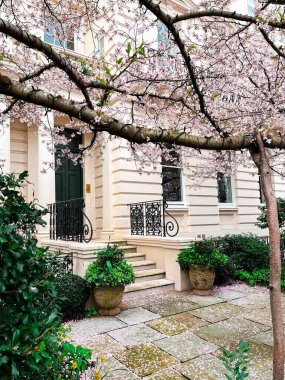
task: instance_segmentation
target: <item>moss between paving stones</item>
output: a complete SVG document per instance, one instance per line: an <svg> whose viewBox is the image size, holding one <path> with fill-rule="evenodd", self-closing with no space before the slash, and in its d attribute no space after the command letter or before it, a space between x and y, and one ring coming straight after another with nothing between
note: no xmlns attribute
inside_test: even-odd
<svg viewBox="0 0 285 380"><path fill-rule="evenodd" d="M196 317L189 313L186 312L166 317L147 322L146 324L164 334L172 336L195 328L204 326L209 323L201 319Z"/></svg>
<svg viewBox="0 0 285 380"><path fill-rule="evenodd" d="M133 347L125 352L123 352L114 355L116 358L129 369L138 376L143 377L154 373L158 371L167 367L175 365L179 363L179 361L161 350L157 347L151 344L144 344Z"/></svg>

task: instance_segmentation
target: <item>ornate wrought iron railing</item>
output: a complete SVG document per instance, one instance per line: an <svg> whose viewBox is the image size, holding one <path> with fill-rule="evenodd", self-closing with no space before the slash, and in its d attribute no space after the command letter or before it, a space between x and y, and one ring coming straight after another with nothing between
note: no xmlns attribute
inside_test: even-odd
<svg viewBox="0 0 285 380"><path fill-rule="evenodd" d="M173 237L177 235L179 231L179 226L177 220L167 211L168 205L165 200L155 200L153 201L141 202L129 204L130 208L131 235L154 236Z"/></svg>
<svg viewBox="0 0 285 380"><path fill-rule="evenodd" d="M92 225L90 220L83 211L85 207L85 203L83 198L79 198L66 201L59 202L53 203L48 205L50 216L50 240L58 240L71 241L84 242L88 243L92 238L93 232Z"/></svg>

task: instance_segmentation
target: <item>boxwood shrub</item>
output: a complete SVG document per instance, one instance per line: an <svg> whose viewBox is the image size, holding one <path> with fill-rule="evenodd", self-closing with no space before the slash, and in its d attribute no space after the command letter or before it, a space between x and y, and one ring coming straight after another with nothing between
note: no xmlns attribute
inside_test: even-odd
<svg viewBox="0 0 285 380"><path fill-rule="evenodd" d="M87 281L83 278L77 275L71 274L67 274L56 278L55 283L55 287L59 298L57 302L63 315L63 320L74 319L83 316L85 309L85 304L88 299L90 293L90 289L87 284Z"/></svg>

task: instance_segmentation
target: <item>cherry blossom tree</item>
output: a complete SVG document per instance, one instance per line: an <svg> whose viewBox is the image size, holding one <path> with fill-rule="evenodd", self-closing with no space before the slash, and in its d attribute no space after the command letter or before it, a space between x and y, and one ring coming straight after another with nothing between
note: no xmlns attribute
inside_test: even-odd
<svg viewBox="0 0 285 380"><path fill-rule="evenodd" d="M92 137L77 156L64 149L71 159L83 162L85 157L92 156L94 146L104 147L107 139L120 138L127 141L130 153L143 167L150 164L158 165L162 153L167 155L169 144L182 154L185 171L192 177L198 174L202 178L216 175L217 169L232 173L240 164L257 166L267 207L270 242L270 294L274 343L273 380L284 380L284 341L280 283L281 265L280 244L276 200L272 186L270 173L276 171L283 175L285 118L284 79L285 37L285 15L283 1L258 1L252 15L232 11L231 0L204 1L198 6L187 9L187 2L180 9L150 0L87 0L80 2L72 0L3 0L0 4L0 32L1 48L0 93L4 104L0 119L4 124L6 117L17 118L29 125L37 124L43 114L52 111L57 115L66 115L70 118L67 125L77 129L78 133L91 133ZM102 56L98 48L91 49L85 57L71 53L75 37L80 44L88 38L91 46L98 47L98 41L103 36L109 51ZM45 125L42 133L51 135L53 143L68 144L60 129ZM51 41L45 42L42 33L44 29ZM231 160L225 159L231 151Z"/></svg>

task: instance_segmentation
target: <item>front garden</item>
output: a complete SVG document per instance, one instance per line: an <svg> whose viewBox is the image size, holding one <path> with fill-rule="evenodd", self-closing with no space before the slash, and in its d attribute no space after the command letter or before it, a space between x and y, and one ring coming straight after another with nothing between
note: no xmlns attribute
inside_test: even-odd
<svg viewBox="0 0 285 380"><path fill-rule="evenodd" d="M182 270L188 270L194 277L192 284L195 289L193 293L171 291L157 296L152 295L122 302L124 286L134 281L133 267L126 262L123 251L118 247L109 245L106 250L99 252L95 262L89 266L85 279L75 275L65 273L57 259L57 255L37 246L36 226L44 223L42 218L47 213L34 202L26 203L19 190L28 173L23 173L18 179L12 175L0 175L0 292L1 296L0 339L0 378L4 380L17 379L102 379L150 379L154 380L173 379L203 379L196 374L202 373L205 379L242 379L260 373L261 363L266 363L265 375L271 376L272 336L269 304L267 290L236 283L241 280L251 286L258 285L269 286L269 247L260 238L251 234L230 235L193 242L191 246L180 253L177 258ZM93 289L98 308L84 307ZM198 288L206 279L211 278L205 289ZM285 290L285 264L281 285ZM213 363L214 372L207 367L208 360ZM216 287L211 290L214 279ZM197 275L197 269L203 272Z"/></svg>

